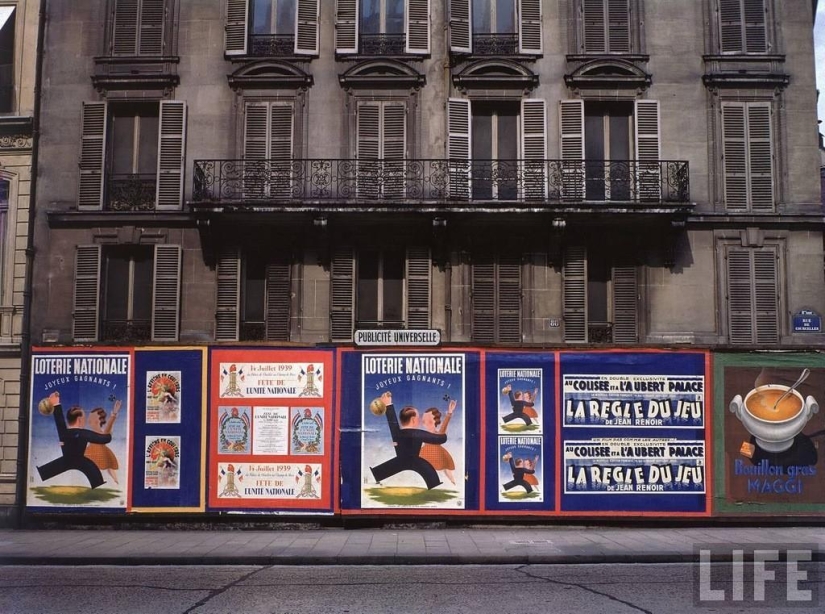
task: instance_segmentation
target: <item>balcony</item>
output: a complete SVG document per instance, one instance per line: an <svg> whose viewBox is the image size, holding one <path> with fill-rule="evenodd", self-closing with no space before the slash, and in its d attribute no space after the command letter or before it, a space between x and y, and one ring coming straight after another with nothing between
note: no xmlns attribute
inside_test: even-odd
<svg viewBox="0 0 825 614"><path fill-rule="evenodd" d="M195 162L192 205L196 207L273 205L359 204L372 205L376 203L418 205L465 206L469 204L494 203L511 206L545 206L579 204L598 206L610 204L652 207L659 205L686 205L689 201L689 169L687 161L657 161L475 160L418 159L413 160L302 159L288 160L200 160Z"/></svg>
<svg viewBox="0 0 825 614"><path fill-rule="evenodd" d="M120 342L139 342L151 340L151 320L136 320L103 320L102 325L101 338L104 340Z"/></svg>
<svg viewBox="0 0 825 614"><path fill-rule="evenodd" d="M510 56L519 54L519 34L474 34L473 39L472 56Z"/></svg>
<svg viewBox="0 0 825 614"><path fill-rule="evenodd" d="M111 211L151 211L155 210L156 194L156 185L157 177L155 173L145 174L111 174L106 175L106 192L107 196L105 209Z"/></svg>
<svg viewBox="0 0 825 614"><path fill-rule="evenodd" d="M295 55L295 38L293 34L251 34L249 42L249 55L255 57L290 57Z"/></svg>
<svg viewBox="0 0 825 614"><path fill-rule="evenodd" d="M359 36L360 42L360 46L359 51L361 55L368 56L395 56L404 55L406 51L406 38L405 34L362 34Z"/></svg>

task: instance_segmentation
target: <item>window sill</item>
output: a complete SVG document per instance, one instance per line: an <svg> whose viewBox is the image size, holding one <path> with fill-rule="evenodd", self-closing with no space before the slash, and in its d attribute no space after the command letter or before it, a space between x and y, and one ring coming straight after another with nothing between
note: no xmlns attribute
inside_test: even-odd
<svg viewBox="0 0 825 614"><path fill-rule="evenodd" d="M631 62L649 62L650 58L649 54L644 54L629 52L584 52L576 54L568 54L565 59L569 62L584 62L599 58L620 59Z"/></svg>
<svg viewBox="0 0 825 614"><path fill-rule="evenodd" d="M97 211L52 211L47 213L50 228L68 228L75 227L82 228L91 226L116 227L127 225L136 225L147 227L167 228L172 227L196 227L195 215L182 211L169 211L133 212Z"/></svg>

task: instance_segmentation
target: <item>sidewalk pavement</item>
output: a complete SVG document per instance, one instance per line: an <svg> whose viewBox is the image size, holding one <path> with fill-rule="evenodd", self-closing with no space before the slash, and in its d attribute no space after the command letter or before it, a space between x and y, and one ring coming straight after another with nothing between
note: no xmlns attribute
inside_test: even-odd
<svg viewBox="0 0 825 614"><path fill-rule="evenodd" d="M525 527L512 528L488 527L433 529L408 528L281 530L132 530L92 529L56 530L0 530L0 565L322 565L511 564L652 563L694 562L698 560L699 546L774 545L808 544L815 549L814 560L825 561L825 527L746 527L633 528L553 527Z"/></svg>

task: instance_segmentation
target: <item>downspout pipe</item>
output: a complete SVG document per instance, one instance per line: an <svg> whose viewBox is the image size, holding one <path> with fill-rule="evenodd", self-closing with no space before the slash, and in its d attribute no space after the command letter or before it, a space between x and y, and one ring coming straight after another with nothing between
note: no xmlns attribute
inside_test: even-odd
<svg viewBox="0 0 825 614"><path fill-rule="evenodd" d="M31 167L30 194L27 239L25 252L26 258L21 345L20 402L18 421L18 449L16 483L17 527L22 527L25 521L26 485L28 481L28 461L29 419L31 378L32 346L31 323L33 272L35 253L34 237L36 218L37 188L40 129L40 118L45 32L48 8L48 0L40 0L36 56L32 137L33 137Z"/></svg>

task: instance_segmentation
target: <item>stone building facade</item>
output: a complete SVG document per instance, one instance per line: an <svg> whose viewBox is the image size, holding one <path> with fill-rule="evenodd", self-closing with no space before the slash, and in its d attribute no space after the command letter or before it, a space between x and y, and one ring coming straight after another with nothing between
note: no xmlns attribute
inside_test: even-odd
<svg viewBox="0 0 825 614"><path fill-rule="evenodd" d="M48 3L31 337L39 345L198 344L237 342L280 344L351 344L354 330L384 328L440 329L443 343L495 347L694 347L759 349L822 347L822 334L794 332L793 315L803 310L824 312L823 221L818 182L812 0L114 0ZM20 212L26 191L22 168L15 187ZM6 404L13 407L17 392L6 380ZM15 444L4 438L4 459Z"/></svg>

